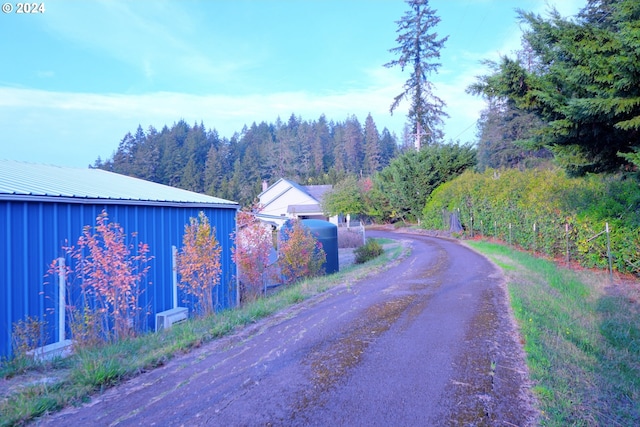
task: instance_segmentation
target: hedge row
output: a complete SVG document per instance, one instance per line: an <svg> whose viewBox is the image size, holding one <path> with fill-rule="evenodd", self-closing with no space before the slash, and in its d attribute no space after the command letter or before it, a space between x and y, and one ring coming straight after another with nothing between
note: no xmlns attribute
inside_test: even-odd
<svg viewBox="0 0 640 427"><path fill-rule="evenodd" d="M625 180L618 176L590 176L582 178L569 178L562 170L496 170L490 169L481 174L468 171L459 177L440 186L432 193L423 210L424 228L437 229L447 228L447 212L457 212L467 235L483 233L553 258L565 258L568 252L571 259L586 267L604 268L608 266L606 233L595 236L604 231L607 222L609 226L614 269L626 273L640 273L640 186L634 180Z"/></svg>

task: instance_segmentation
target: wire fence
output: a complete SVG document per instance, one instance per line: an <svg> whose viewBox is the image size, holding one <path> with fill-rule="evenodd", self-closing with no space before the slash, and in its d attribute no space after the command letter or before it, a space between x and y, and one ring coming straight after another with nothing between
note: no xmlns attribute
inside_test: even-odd
<svg viewBox="0 0 640 427"><path fill-rule="evenodd" d="M452 233L471 238L492 239L540 255L562 260L567 264L575 262L586 267L606 268L612 278L614 270L619 272L640 275L640 233L630 233L623 228L615 229L608 221L601 224L584 224L574 218L557 218L550 215L547 221L533 220L526 218L516 218L512 221L490 219L488 215L475 216L470 212L466 213L459 209L448 211L443 209L442 214L443 227Z"/></svg>

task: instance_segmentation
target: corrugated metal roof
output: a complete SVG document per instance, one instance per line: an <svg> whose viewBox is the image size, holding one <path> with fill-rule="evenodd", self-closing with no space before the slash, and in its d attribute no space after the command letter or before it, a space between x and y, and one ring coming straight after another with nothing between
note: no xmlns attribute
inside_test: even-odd
<svg viewBox="0 0 640 427"><path fill-rule="evenodd" d="M76 199L80 201L86 199L108 200L124 202L150 202L163 203L223 205L235 208L239 207L237 202L227 200L143 180L98 169L88 169L64 167L6 160L0 160L0 198L10 198L46 197Z"/></svg>

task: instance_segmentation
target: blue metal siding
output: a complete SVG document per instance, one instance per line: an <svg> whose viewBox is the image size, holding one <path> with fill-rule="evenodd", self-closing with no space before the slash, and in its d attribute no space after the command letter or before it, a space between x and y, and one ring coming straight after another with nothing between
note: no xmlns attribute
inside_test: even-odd
<svg viewBox="0 0 640 427"><path fill-rule="evenodd" d="M137 232L137 238L128 240L135 245L140 241L149 245L151 260L147 282L153 283L146 287L141 299L141 306L150 308L147 325L151 331L155 326L155 313L172 307L172 244L180 249L185 226L191 217L197 217L200 211L204 211L216 232L216 236L222 248L221 262L222 268L221 282L215 291L219 309L233 307L236 301L235 266L231 258L232 234L236 228L236 208L157 206L106 204L91 204L39 201L14 201L0 200L0 296L0 357L11 356L11 332L12 324L29 316L44 318L48 323L46 334L49 343L57 341L59 337L57 326L58 295L57 278L46 276L51 262L63 254L62 247L66 245L76 245L85 225L94 226L96 217L105 208L111 222L119 223L130 238L132 232ZM183 305L184 295L178 292L178 304ZM131 253L136 253L138 247L133 247Z"/></svg>

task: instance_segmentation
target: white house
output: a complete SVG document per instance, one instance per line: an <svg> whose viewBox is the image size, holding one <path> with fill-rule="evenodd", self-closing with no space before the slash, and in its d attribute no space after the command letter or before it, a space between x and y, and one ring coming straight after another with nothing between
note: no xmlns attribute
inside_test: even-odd
<svg viewBox="0 0 640 427"><path fill-rule="evenodd" d="M257 216L264 221L271 222L275 224L278 228L287 220L291 218L328 220L334 223L338 221L337 217L328 218L322 211L321 204L323 195L333 187L330 185L317 185L303 186L283 178L268 187L266 182L263 183L263 192L258 195L261 210Z"/></svg>

